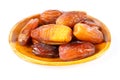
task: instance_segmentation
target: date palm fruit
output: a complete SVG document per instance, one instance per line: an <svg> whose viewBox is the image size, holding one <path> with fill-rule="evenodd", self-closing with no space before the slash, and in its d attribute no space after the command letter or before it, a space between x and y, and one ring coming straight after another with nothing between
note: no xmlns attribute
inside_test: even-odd
<svg viewBox="0 0 120 80"><path fill-rule="evenodd" d="M73 60L80 59L93 55L95 52L95 47L92 43L86 42L81 42L83 43L78 42L74 42L72 43L64 44L59 47L59 53L60 59L68 61L69 60Z"/></svg>
<svg viewBox="0 0 120 80"><path fill-rule="evenodd" d="M55 23L56 20L61 14L62 16L62 12L58 10L48 10L44 11L40 16L41 21L42 20L44 24L48 24Z"/></svg>
<svg viewBox="0 0 120 80"><path fill-rule="evenodd" d="M43 57L50 57L55 58L59 56L58 54L58 50L57 46L49 45L42 43L37 43L33 45L32 46L32 51L35 55Z"/></svg>
<svg viewBox="0 0 120 80"><path fill-rule="evenodd" d="M73 33L76 38L80 40L86 41L94 43L101 43L103 40L104 39L103 34L98 28L99 27L91 27L85 24L81 23L77 23L74 27Z"/></svg>
<svg viewBox="0 0 120 80"><path fill-rule="evenodd" d="M39 19L35 18L36 19L32 19L29 21L28 22L22 29L20 32L19 36L18 37L18 41L20 45L26 45L30 37L31 30L36 29L34 28L38 27L39 23Z"/></svg>
<svg viewBox="0 0 120 80"><path fill-rule="evenodd" d="M40 27L33 30L32 29L31 36L32 38L39 41L40 42L48 44L56 45L63 44L70 42L72 38L72 29L67 26L55 24L50 24L41 26Z"/></svg>
<svg viewBox="0 0 120 80"><path fill-rule="evenodd" d="M61 24L71 27L71 28L74 27L75 24L85 19L83 18L86 18L86 13L85 12L75 11L72 11L68 12L64 12L61 16L57 18L56 23L57 24Z"/></svg>

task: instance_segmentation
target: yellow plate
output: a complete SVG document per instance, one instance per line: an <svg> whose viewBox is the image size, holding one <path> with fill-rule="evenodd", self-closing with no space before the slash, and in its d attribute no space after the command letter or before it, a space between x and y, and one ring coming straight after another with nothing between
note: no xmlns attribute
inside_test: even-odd
<svg viewBox="0 0 120 80"><path fill-rule="evenodd" d="M103 26L102 25L101 29L103 33L105 38L105 42L104 42L100 44L95 45L96 49L97 50L95 54L86 58L78 60L72 61L63 61L58 58L44 58L36 56L33 54L32 53L31 47L29 46L22 46L18 44L17 40L19 33L22 28L30 19L35 18L39 18L40 14L36 14L36 15L31 16L24 19L17 23L12 29L9 35L9 42L11 47L16 54L20 57L27 61L38 64L48 65L57 66L70 65L75 64L82 63L95 59L104 53L109 47L111 42L111 38L110 33L106 26L101 22L101 23ZM94 18L95 20L100 21L98 20Z"/></svg>

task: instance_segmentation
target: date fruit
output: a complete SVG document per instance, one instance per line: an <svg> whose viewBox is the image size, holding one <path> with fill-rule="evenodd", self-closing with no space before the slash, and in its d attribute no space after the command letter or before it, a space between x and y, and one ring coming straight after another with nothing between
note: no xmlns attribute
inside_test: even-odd
<svg viewBox="0 0 120 80"><path fill-rule="evenodd" d="M40 15L40 19L46 24L50 24L55 23L56 19L61 15L63 15L61 14L63 13L58 10L48 10L44 12Z"/></svg>
<svg viewBox="0 0 120 80"><path fill-rule="evenodd" d="M58 53L58 48L55 46L45 44L41 43L37 43L37 44L32 45L32 51L35 55L43 57L46 57L55 58L59 56Z"/></svg>
<svg viewBox="0 0 120 80"><path fill-rule="evenodd" d="M83 43L78 42L74 42L72 43L64 44L59 47L59 53L60 59L68 61L69 60L71 60L82 59L92 55L95 53L95 47L92 43L86 42L81 42Z"/></svg>
<svg viewBox="0 0 120 80"><path fill-rule="evenodd" d="M28 41L30 37L31 30L36 29L34 28L38 27L39 23L39 19L35 18L36 19L31 19L22 29L20 32L19 36L18 37L18 41L20 45L26 45L26 44Z"/></svg>
<svg viewBox="0 0 120 80"><path fill-rule="evenodd" d="M101 23L101 22L94 18L90 16L87 16L86 21L85 19L84 23L90 26L95 26L99 28L104 25Z"/></svg>
<svg viewBox="0 0 120 80"><path fill-rule="evenodd" d="M74 27L73 33L76 38L80 40L86 41L94 43L101 43L102 42L104 37L103 38L103 33L97 28L99 27L91 27L85 24L81 23L77 23Z"/></svg>
<svg viewBox="0 0 120 80"><path fill-rule="evenodd" d="M100 26L96 24L94 20L88 17L87 17L82 21L80 23L86 24L92 27L98 27Z"/></svg>
<svg viewBox="0 0 120 80"><path fill-rule="evenodd" d="M86 13L85 12L75 11L69 11L71 12L66 12L61 15L61 16L57 18L56 23L56 24L60 24L65 25L70 27L74 27L75 24L81 21L85 18L86 18Z"/></svg>
<svg viewBox="0 0 120 80"><path fill-rule="evenodd" d="M41 26L40 27L35 29L31 31L31 37L36 40L43 43L48 44L55 45L64 44L70 42L72 38L72 29L67 26L55 24L50 24Z"/></svg>

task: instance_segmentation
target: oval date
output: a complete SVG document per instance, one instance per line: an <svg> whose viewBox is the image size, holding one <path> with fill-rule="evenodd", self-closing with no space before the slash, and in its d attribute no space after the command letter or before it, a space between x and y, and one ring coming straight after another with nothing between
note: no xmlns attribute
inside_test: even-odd
<svg viewBox="0 0 120 80"><path fill-rule="evenodd" d="M38 43L33 45L32 46L32 51L35 55L43 57L46 57L55 58L59 56L58 54L58 50L57 46L48 45L43 43Z"/></svg>

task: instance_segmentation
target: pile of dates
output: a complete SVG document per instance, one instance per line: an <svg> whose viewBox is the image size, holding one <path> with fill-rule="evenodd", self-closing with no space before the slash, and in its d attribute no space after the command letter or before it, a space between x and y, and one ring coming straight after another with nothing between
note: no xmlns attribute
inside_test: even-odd
<svg viewBox="0 0 120 80"><path fill-rule="evenodd" d="M88 16L86 12L80 11L71 11L65 12L57 10L47 10L40 14L39 18L34 18L29 20L27 23L21 30L18 37L18 43L23 46L25 46L30 43L29 42L31 39L32 43L31 45L32 49L32 52L37 56L49 58L58 58L58 57L62 60L68 61L71 60L81 59L85 58L94 54L96 50L95 48L95 44L98 44L104 41L104 36L101 30L101 26L102 26L100 22L95 20L95 19Z"/></svg>

